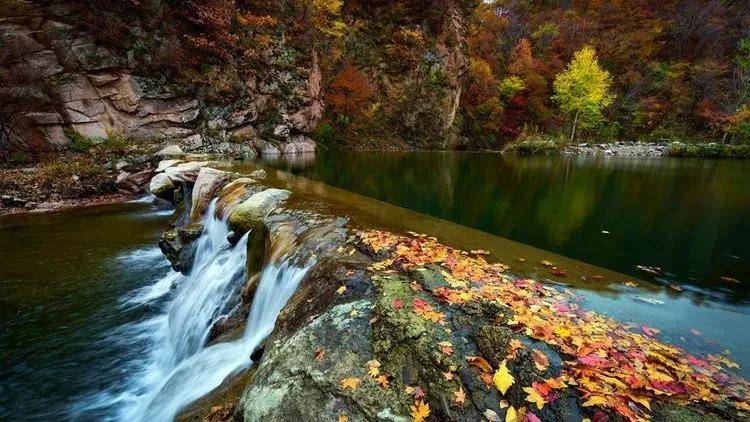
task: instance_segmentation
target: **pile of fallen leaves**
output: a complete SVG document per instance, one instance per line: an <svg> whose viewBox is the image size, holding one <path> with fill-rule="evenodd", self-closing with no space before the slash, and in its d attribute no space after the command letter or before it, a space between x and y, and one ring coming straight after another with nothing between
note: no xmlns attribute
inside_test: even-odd
<svg viewBox="0 0 750 422"><path fill-rule="evenodd" d="M645 326L640 327L642 334L619 322L583 308L571 300L572 292L551 287L530 279L515 278L506 274L507 265L486 262L483 251L464 252L441 244L435 238L422 235L403 236L383 231L358 231L357 236L361 243L386 259L372 267L375 272L386 269L408 271L417 270L428 264L439 265L449 287L440 287L432 291L439 301L455 306L474 301L491 301L511 310L513 315L502 321L515 331L548 344L558 351L565 359L562 374L552 379L542 380L524 388L528 401L540 408L556 399L555 389L574 388L580 392L583 406L595 406L616 412L633 422L649 419L652 399L667 400L676 404L731 402L741 414L750 410L750 383L727 370L739 366L723 355L694 356L679 348L656 340L659 330ZM469 364L479 368L486 382L492 381L503 395L515 380L504 362L494 371L482 357L467 357ZM427 319L441 323L444 317L421 302L413 304L418 313ZM534 351L533 360L538 368L547 367L549 362L542 352ZM508 358L513 360L515 351L512 343Z"/></svg>

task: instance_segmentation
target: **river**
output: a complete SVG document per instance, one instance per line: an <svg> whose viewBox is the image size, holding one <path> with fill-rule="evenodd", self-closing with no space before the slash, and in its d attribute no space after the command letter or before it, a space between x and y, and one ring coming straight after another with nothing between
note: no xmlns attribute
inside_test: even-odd
<svg viewBox="0 0 750 422"><path fill-rule="evenodd" d="M659 326L665 339L694 351L716 353L728 347L746 368L750 363L750 342L744 331L748 317L748 266L750 229L744 220L750 210L750 162L715 161L501 157L493 154L445 153L322 153L316 156L269 161L265 164L345 189L339 191L298 179L298 186L349 206L365 209L374 221L393 219L403 226L430 232L460 246L481 243L507 261L522 256L534 263L547 256L571 270L579 264L560 255L591 263L581 273L607 275L610 285L575 285L587 306L622 320ZM204 301L201 291L186 289L214 280L230 292L237 276L226 268L237 255L224 247L206 246L205 262L222 264L204 276L182 277L172 271L155 244L172 212L145 199L137 202L40 215L0 217L0 269L2 340L0 375L0 419L59 420L137 420L158 411L172 412L185 404L183 388L216 385L227 373L248 365L253 336L226 344L225 349L199 348L205 325L180 314L179 309ZM290 287L270 306L271 312L256 311L254 319L264 333L304 272L289 271ZM170 336L188 345L188 352L154 350ZM621 285L628 277L607 271L612 270L653 282L632 290ZM636 264L663 267L663 274L653 275L637 270ZM212 225L215 240L225 236L225 227L219 222ZM283 266L269 270L267 279L281 281ZM209 300L225 300L221 294L212 291ZM211 272L230 275L219 281ZM332 211L356 214L353 208ZM393 207L357 193L405 208ZM737 278L737 284L720 277Z"/></svg>

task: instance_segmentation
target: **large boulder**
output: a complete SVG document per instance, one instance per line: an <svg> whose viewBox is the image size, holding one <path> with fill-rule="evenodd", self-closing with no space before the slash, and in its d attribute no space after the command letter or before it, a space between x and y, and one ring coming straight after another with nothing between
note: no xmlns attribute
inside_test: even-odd
<svg viewBox="0 0 750 422"><path fill-rule="evenodd" d="M244 201L254 194L264 189L259 186L254 178L242 177L230 182L223 187L216 196L217 200L216 209L217 217L222 219L228 216L233 211L236 206Z"/></svg>
<svg viewBox="0 0 750 422"><path fill-rule="evenodd" d="M153 195L171 202L173 201L173 193L177 186L175 185L167 174L163 173L158 173L150 180L149 190Z"/></svg>
<svg viewBox="0 0 750 422"><path fill-rule="evenodd" d="M230 181L239 177L237 174L215 169L208 167L201 168L195 181L192 193L192 201L190 215L191 221L198 221L207 209L209 204L214 198L217 192L226 184Z"/></svg>
<svg viewBox="0 0 750 422"><path fill-rule="evenodd" d="M166 168L164 171L173 183L179 184L186 183L195 183L201 168L215 164L209 161L191 161L193 162L182 163Z"/></svg>
<svg viewBox="0 0 750 422"><path fill-rule="evenodd" d="M253 195L235 207L229 217L228 223L231 230L235 233L239 235L243 234L251 230L258 222L263 220L270 212L280 206L289 196L291 192L287 190L271 188L257 193Z"/></svg>
<svg viewBox="0 0 750 422"><path fill-rule="evenodd" d="M159 247L170 262L174 270L186 274L190 269L194 261L196 249L196 241L201 235L203 228L202 224L193 224L185 227L178 227L172 230L166 231L162 236L159 242Z"/></svg>

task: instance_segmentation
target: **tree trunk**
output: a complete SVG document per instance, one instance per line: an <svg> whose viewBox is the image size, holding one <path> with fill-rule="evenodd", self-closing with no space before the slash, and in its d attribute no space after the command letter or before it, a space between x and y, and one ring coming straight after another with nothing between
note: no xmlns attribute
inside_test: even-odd
<svg viewBox="0 0 750 422"><path fill-rule="evenodd" d="M573 124L572 129L571 136L570 140L573 141L575 137L577 122L579 115L580 111L578 110L575 115Z"/></svg>

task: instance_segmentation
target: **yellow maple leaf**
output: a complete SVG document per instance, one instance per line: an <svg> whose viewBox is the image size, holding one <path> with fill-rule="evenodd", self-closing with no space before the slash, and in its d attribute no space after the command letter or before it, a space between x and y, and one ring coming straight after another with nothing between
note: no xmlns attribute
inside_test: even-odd
<svg viewBox="0 0 750 422"><path fill-rule="evenodd" d="M527 393L526 401L536 404L540 411L544 407L545 399L541 396L537 390L532 387L526 387L522 389Z"/></svg>
<svg viewBox="0 0 750 422"><path fill-rule="evenodd" d="M387 376L384 374L378 375L380 376L375 377L375 380L382 388L387 389L389 385L389 381Z"/></svg>
<svg viewBox="0 0 750 422"><path fill-rule="evenodd" d="M343 294L347 289L348 288L344 285L341 285L336 291L339 295Z"/></svg>
<svg viewBox="0 0 750 422"><path fill-rule="evenodd" d="M601 396L590 396L583 404L582 406L586 407L595 406L600 406L606 404L607 404L607 400L605 397Z"/></svg>
<svg viewBox="0 0 750 422"><path fill-rule="evenodd" d="M513 385L515 381L514 377L510 373L504 360L498 368L495 373L493 377L493 381L497 389L503 394L505 394L509 388Z"/></svg>
<svg viewBox="0 0 750 422"><path fill-rule="evenodd" d="M350 378L346 378L341 380L340 383L342 388L345 389L349 388L350 389L355 390L360 387L361 382L360 378L352 377Z"/></svg>
<svg viewBox="0 0 750 422"><path fill-rule="evenodd" d="M349 422L349 417L347 415L343 414L339 415L337 422Z"/></svg>
<svg viewBox="0 0 750 422"><path fill-rule="evenodd" d="M421 422L425 420L430 413L429 405L422 400L417 400L415 404L411 406L411 414L413 422Z"/></svg>

